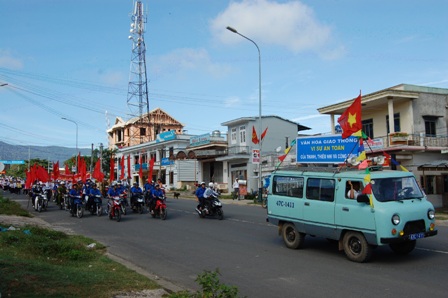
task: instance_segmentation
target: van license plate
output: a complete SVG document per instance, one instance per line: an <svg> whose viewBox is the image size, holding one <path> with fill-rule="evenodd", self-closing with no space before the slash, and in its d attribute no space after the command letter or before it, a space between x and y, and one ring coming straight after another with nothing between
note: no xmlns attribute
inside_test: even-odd
<svg viewBox="0 0 448 298"><path fill-rule="evenodd" d="M424 238L424 233L418 233L414 234L410 234L409 237L410 240L414 240L422 238Z"/></svg>

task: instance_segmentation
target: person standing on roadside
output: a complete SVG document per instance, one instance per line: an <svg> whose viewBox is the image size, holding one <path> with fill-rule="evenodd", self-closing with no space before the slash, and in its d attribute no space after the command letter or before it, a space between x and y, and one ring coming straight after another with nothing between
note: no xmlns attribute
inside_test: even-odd
<svg viewBox="0 0 448 298"><path fill-rule="evenodd" d="M239 201L239 185L238 178L236 178L233 184L234 194L232 198L234 200L236 197Z"/></svg>

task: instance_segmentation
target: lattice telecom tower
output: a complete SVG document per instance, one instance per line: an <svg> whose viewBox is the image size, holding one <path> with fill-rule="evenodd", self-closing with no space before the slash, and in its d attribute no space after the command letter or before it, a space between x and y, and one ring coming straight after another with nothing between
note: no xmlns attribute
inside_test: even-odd
<svg viewBox="0 0 448 298"><path fill-rule="evenodd" d="M134 138L138 136L140 140L139 143L149 141L151 137L149 128L150 120L148 90L146 67L146 61L145 57L146 51L146 47L144 37L146 18L144 14L142 1L134 1L134 9L131 18L132 22L130 32L129 39L133 42L128 89L127 104L131 114L131 118L136 118L135 124L141 128L133 132L129 137Z"/></svg>

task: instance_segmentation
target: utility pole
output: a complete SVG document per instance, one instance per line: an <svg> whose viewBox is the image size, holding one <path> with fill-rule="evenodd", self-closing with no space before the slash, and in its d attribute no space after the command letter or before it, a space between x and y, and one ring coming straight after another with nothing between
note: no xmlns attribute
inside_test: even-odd
<svg viewBox="0 0 448 298"><path fill-rule="evenodd" d="M91 158L90 167L90 171L92 174L93 160L93 155L94 145L92 142L91 147Z"/></svg>

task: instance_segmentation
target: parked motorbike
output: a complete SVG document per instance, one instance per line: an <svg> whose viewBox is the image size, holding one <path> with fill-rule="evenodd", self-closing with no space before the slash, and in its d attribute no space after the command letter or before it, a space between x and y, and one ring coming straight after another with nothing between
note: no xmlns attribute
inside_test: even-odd
<svg viewBox="0 0 448 298"><path fill-rule="evenodd" d="M36 211L40 212L43 210L47 210L48 202L48 201L47 197L45 193L37 193L34 199L35 199L35 205L34 203L35 209Z"/></svg>
<svg viewBox="0 0 448 298"><path fill-rule="evenodd" d="M224 218L224 213L222 209L222 204L219 199L217 195L212 195L208 198L203 200L206 200L204 204L203 210L199 210L197 207L196 210L201 218L205 218L207 216L213 216L213 217L217 216L220 221Z"/></svg>
<svg viewBox="0 0 448 298"><path fill-rule="evenodd" d="M166 220L167 216L167 214L166 197L162 196L160 196L156 198L155 206L153 211L150 215L154 218L157 216L161 218L162 220Z"/></svg>
<svg viewBox="0 0 448 298"><path fill-rule="evenodd" d="M84 213L84 209L83 202L81 196L77 196L74 198L73 205L71 208L71 216L74 217L75 215L79 218L82 218Z"/></svg>
<svg viewBox="0 0 448 298"><path fill-rule="evenodd" d="M107 211L110 220L111 220L115 218L118 223L121 219L121 214L122 210L121 205L121 200L119 196L115 197L114 197L110 200L109 201Z"/></svg>
<svg viewBox="0 0 448 298"><path fill-rule="evenodd" d="M86 200L90 200L89 205L89 210L91 214L92 215L96 214L97 216L101 216L103 211L102 208L102 199L101 195L97 195L93 196L88 196L88 199Z"/></svg>
<svg viewBox="0 0 448 298"><path fill-rule="evenodd" d="M142 214L143 212L144 207L145 203L144 199L143 194L136 194L133 202L133 206L131 206L134 211L139 213Z"/></svg>

